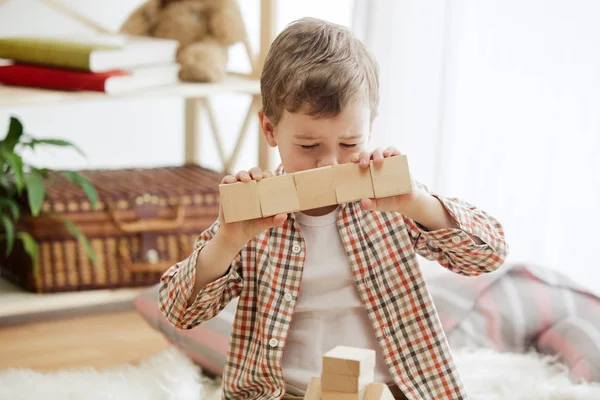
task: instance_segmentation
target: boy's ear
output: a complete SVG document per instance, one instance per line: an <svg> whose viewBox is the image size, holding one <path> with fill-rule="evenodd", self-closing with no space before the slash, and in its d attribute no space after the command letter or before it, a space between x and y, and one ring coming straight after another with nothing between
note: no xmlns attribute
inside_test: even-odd
<svg viewBox="0 0 600 400"><path fill-rule="evenodd" d="M258 110L258 115L261 129L269 146L273 147L277 146L274 129L275 128L270 119L265 115L262 110Z"/></svg>

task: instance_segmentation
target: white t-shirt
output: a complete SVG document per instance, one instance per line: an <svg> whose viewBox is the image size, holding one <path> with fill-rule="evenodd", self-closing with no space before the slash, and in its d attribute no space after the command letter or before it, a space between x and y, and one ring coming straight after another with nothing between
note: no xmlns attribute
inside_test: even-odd
<svg viewBox="0 0 600 400"><path fill-rule="evenodd" d="M299 294L283 354L282 365L288 393L302 395L311 378L321 374L323 354L338 345L372 349L376 351L375 382L389 382L393 381L386 366L368 316L358 292L347 256L336 225L339 208L324 216L314 217L301 213L295 213L306 244L306 257Z"/></svg>

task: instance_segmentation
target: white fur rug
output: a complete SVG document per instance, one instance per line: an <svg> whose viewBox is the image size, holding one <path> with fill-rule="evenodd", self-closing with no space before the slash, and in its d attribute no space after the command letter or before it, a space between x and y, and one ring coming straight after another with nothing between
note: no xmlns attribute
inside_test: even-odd
<svg viewBox="0 0 600 400"><path fill-rule="evenodd" d="M126 365L108 370L98 371L90 369L69 370L44 374L26 370L8 370L0 372L0 400L42 399L105 400L220 400L219 382L202 377L199 370L182 354L172 348L149 359L137 366ZM473 400L600 400L600 384L575 384L569 380L563 369L556 367L549 358L542 358L534 354L502 354L487 350L456 352L455 356L463 380Z"/></svg>

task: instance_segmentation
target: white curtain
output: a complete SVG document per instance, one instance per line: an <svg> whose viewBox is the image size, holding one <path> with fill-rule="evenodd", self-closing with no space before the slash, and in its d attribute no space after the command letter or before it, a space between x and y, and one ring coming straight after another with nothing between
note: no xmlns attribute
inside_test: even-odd
<svg viewBox="0 0 600 400"><path fill-rule="evenodd" d="M511 250L509 260L536 263L562 272L591 289L600 292L600 264L598 260L600 211L600 26L597 22L600 6L597 0L403 0L358 1L355 10L355 30L374 51L382 66L382 100L381 115L375 126L376 141L394 144L408 154L416 178L446 195L459 196L490 212L504 224Z"/></svg>

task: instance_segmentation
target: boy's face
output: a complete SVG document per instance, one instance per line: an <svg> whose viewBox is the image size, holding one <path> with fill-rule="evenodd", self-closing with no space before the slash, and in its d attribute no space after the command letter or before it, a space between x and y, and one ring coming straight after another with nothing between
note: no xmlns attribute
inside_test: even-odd
<svg viewBox="0 0 600 400"><path fill-rule="evenodd" d="M370 109L367 102L361 101L356 101L348 104L336 117L316 118L301 112L293 113L284 110L281 118L277 126L272 125L268 117L259 112L259 118L263 132L269 145L278 148L283 167L287 173L291 173L319 167L341 164L351 162L351 156L355 153L366 150L367 145L370 138Z"/></svg>

